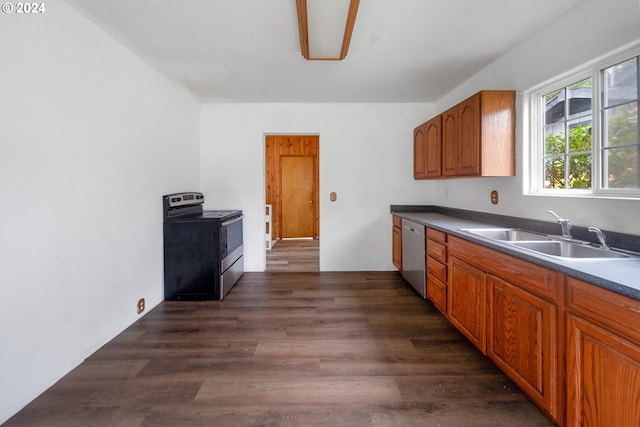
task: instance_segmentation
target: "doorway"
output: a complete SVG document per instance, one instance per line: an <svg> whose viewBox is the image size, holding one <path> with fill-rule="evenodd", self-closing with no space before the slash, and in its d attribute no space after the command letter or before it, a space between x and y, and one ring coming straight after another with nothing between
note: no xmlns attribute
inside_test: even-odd
<svg viewBox="0 0 640 427"><path fill-rule="evenodd" d="M319 271L319 135L266 135L266 180L266 203L271 223L267 225L267 263L267 271Z"/></svg>

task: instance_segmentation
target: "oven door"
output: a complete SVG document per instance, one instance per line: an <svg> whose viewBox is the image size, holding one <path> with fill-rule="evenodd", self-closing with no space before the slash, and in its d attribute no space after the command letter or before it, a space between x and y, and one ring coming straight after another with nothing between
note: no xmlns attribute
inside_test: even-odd
<svg viewBox="0 0 640 427"><path fill-rule="evenodd" d="M221 223L220 231L221 257L224 265L224 260L230 256L234 259L231 264L240 256L242 255L243 237L243 215L227 220ZM240 248L240 254L237 253ZM223 271L227 268L223 267Z"/></svg>

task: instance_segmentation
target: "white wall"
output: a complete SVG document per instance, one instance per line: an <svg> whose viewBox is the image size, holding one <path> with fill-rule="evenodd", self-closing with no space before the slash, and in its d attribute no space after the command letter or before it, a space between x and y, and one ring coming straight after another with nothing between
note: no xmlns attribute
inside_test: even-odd
<svg viewBox="0 0 640 427"><path fill-rule="evenodd" d="M442 111L482 89L514 89L519 93L636 40L640 38L640 2L636 0L586 0L579 4L577 9L569 12L518 45L507 54L449 94L437 103L437 111ZM522 179L525 137L522 118L524 114L523 97L519 95L517 99L517 176L513 178L463 179L439 182L434 203L442 205L549 221L555 221L545 211L550 209L571 220L574 225L587 226L594 225L603 229L633 234L640 234L640 223L637 219L640 212L640 200L591 199L556 197L524 196ZM490 192L493 188L500 192L500 203L497 207L490 204Z"/></svg>
<svg viewBox="0 0 640 427"><path fill-rule="evenodd" d="M168 192L199 189L199 104L193 97L164 78L63 2L52 2L44 15L0 15L0 286L0 424L139 317L135 311L137 298L146 297L147 311L163 299L161 195Z"/></svg>
<svg viewBox="0 0 640 427"><path fill-rule="evenodd" d="M320 134L320 269L324 271L365 270L389 270L393 268L391 262L391 219L389 213L389 204L409 204L433 200L433 183L413 180L412 146L413 128L424 121L435 111L428 104L206 104L202 107L201 128L201 189L208 196L207 209L242 209L245 214L245 268L250 271L263 271L265 267L264 232L265 174L265 134ZM330 192L337 192L337 202L329 202Z"/></svg>

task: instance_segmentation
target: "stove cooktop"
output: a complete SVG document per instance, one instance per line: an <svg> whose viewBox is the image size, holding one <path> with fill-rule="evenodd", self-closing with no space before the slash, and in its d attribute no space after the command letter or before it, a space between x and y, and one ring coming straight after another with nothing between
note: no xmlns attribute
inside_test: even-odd
<svg viewBox="0 0 640 427"><path fill-rule="evenodd" d="M220 222L242 216L242 210L196 210L194 211L186 211L180 214L175 214L169 217L165 218L165 221L185 222L202 221Z"/></svg>
<svg viewBox="0 0 640 427"><path fill-rule="evenodd" d="M241 215L243 211L237 210L204 210L200 216L203 218L219 219L222 220L230 218Z"/></svg>

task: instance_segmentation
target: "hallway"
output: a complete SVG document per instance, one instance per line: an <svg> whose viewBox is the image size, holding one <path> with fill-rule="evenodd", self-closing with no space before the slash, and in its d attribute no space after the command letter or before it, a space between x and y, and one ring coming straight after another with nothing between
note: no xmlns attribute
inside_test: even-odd
<svg viewBox="0 0 640 427"><path fill-rule="evenodd" d="M278 240L271 250L267 250L266 272L315 272L319 271L319 239L293 239L291 240Z"/></svg>

